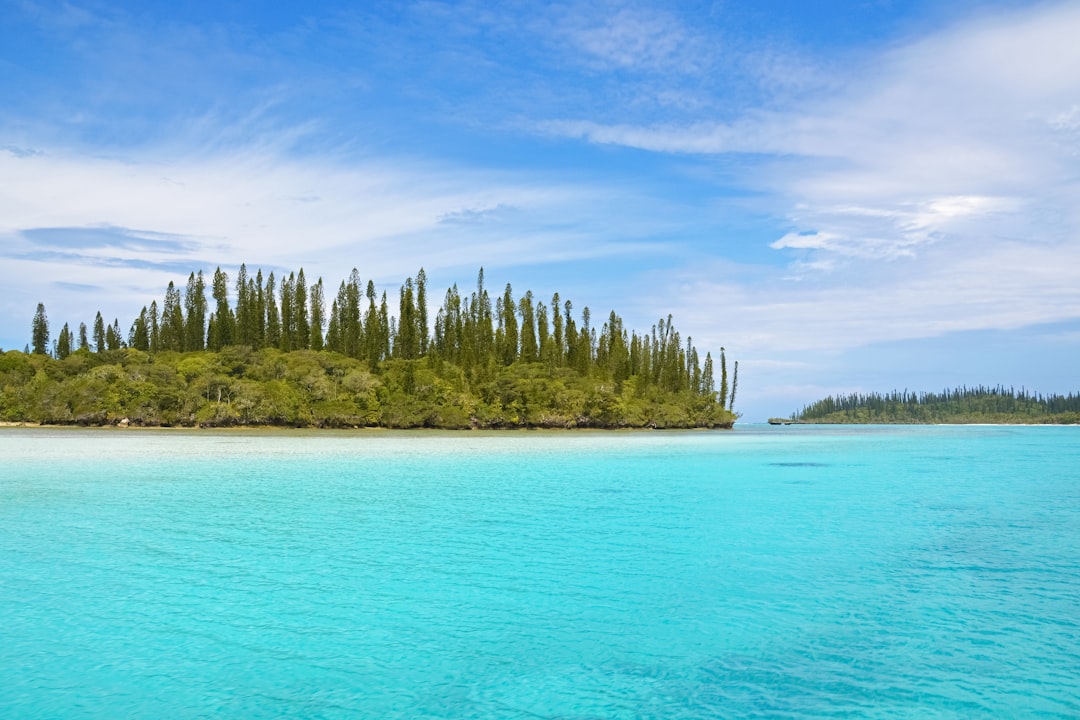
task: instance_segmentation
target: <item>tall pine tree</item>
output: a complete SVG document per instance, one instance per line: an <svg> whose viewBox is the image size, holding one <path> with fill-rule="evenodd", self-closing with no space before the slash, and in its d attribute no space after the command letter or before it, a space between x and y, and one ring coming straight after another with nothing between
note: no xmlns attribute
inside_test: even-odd
<svg viewBox="0 0 1080 720"><path fill-rule="evenodd" d="M277 293L277 286L274 274L272 271L268 276L264 290L265 316L265 347L279 347L281 343L282 329L281 316L279 312L276 299Z"/></svg>
<svg viewBox="0 0 1080 720"><path fill-rule="evenodd" d="M102 353L107 349L106 344L106 333L103 319L99 310L95 317L93 333L95 348L95 353Z"/></svg>
<svg viewBox="0 0 1080 720"><path fill-rule="evenodd" d="M324 349L324 338L323 334L325 305L323 289L323 281L321 276L311 288L310 307L310 336L309 347L316 352Z"/></svg>
<svg viewBox="0 0 1080 720"><path fill-rule="evenodd" d="M164 351L183 351L185 347L183 308L182 309L179 289L170 281L166 290L162 308L160 347ZM96 339L97 327L95 323L95 337Z"/></svg>
<svg viewBox="0 0 1080 720"><path fill-rule="evenodd" d="M49 323L43 303L38 303L32 323L32 353L43 355L48 354L49 350Z"/></svg>
<svg viewBox="0 0 1080 720"><path fill-rule="evenodd" d="M72 348L72 339L68 324L65 323L59 334L57 341L56 353L56 357L62 360L70 355Z"/></svg>
<svg viewBox="0 0 1080 720"><path fill-rule="evenodd" d="M295 349L306 349L310 347L311 333L310 321L308 311L308 291L304 271L301 267L296 276L295 283L293 288L294 298L292 307L295 325L293 347Z"/></svg>
<svg viewBox="0 0 1080 720"><path fill-rule="evenodd" d="M228 277L219 266L215 271L212 283L212 295L215 301L214 321L209 346L210 350L219 350L227 346L235 344L234 332L235 326L234 317L229 305L228 294Z"/></svg>
<svg viewBox="0 0 1080 720"><path fill-rule="evenodd" d="M190 351L205 350L207 313L207 303L205 295L205 282L202 270L197 273L190 273L184 299L184 329L183 350Z"/></svg>

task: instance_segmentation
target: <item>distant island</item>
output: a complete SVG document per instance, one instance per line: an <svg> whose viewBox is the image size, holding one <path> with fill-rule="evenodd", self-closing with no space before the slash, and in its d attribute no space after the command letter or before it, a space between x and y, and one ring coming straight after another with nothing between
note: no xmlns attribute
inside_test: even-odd
<svg viewBox="0 0 1080 720"><path fill-rule="evenodd" d="M278 280L241 266L233 285L219 267L209 284L214 306L208 304L203 272L191 273L183 293L170 281L160 307L156 300L143 308L123 334L118 318L107 324L99 311L90 326L64 324L54 339L44 305L39 303L31 324L32 347L0 353L0 422L39 424L208 427L246 426L432 428L731 428L739 415L733 411L738 381L738 362L729 376L723 347L715 364L710 352L702 359L689 337L684 342L668 315L645 333L629 332L613 310L597 329L587 307L575 318L572 303L555 293L548 307L530 291L516 299L510 284L492 301L480 269L476 289L467 296L450 287L430 324L425 271L401 285L397 316L390 314L385 291L378 297L372 280L363 285L355 268L326 309L322 278L309 287L302 269Z"/></svg>
<svg viewBox="0 0 1080 720"><path fill-rule="evenodd" d="M889 394L852 394L828 398L811 403L792 415L789 422L800 423L883 424L1080 424L1080 394L1058 395L1045 395L1012 388L979 386L973 388L963 387L938 393L912 393L905 391L895 391Z"/></svg>

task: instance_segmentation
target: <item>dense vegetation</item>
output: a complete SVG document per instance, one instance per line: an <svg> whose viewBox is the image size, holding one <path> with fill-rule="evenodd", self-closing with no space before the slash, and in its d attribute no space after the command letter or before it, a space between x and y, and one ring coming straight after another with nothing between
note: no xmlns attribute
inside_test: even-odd
<svg viewBox="0 0 1080 720"><path fill-rule="evenodd" d="M1043 395L1013 388L979 386L974 388L964 387L939 393L914 393L894 391L890 394L854 394L823 399L808 405L792 416L792 421L808 423L988 423L1067 424L1080 423L1080 395Z"/></svg>
<svg viewBox="0 0 1080 720"><path fill-rule="evenodd" d="M160 307L156 301L141 310L125 336L117 319L108 325L98 312L91 328L63 326L52 344L45 305L39 304L32 323L32 351L0 353L0 420L68 424L112 424L183 426L275 425L335 427L730 427L737 416L731 409L737 389L737 362L729 380L722 348L717 388L711 353L702 360L689 338L683 342L668 316L643 335L628 331L613 311L597 330L587 308L575 319L571 302L554 295L549 308L529 291L516 300L510 285L492 303L481 269L476 290L467 296L450 287L430 324L425 271L401 285L397 316L389 314L386 292L377 295L373 281L362 284L355 268L326 311L321 278L309 288L302 269L277 282L272 272L264 281L261 270L253 277L241 265L231 302L229 277L218 268L210 285L214 306L208 306L203 272L190 274L184 293L170 282Z"/></svg>

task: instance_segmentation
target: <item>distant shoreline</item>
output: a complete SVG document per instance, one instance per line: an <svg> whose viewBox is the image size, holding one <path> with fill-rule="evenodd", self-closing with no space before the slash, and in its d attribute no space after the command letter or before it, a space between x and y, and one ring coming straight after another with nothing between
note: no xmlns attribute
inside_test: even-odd
<svg viewBox="0 0 1080 720"><path fill-rule="evenodd" d="M894 390L890 392L853 393L824 398L808 405L788 418L794 422L821 424L890 424L1023 425L1061 425L1080 424L1080 394L1074 392L1046 394L999 384L995 386L963 386L938 392L915 392Z"/></svg>
<svg viewBox="0 0 1080 720"><path fill-rule="evenodd" d="M1045 426L1064 427L1075 426L1080 427L1080 423L1072 422L1039 421L1025 422L927 422L835 422L813 421L797 421L792 423L784 423L785 426L793 425L816 426L890 426L898 427L913 426L934 427L938 426L949 427L1030 427Z"/></svg>

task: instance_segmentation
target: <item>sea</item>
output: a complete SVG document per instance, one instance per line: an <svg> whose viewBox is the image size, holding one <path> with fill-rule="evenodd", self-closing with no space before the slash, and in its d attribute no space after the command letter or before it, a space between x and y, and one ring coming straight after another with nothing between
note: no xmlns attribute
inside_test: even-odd
<svg viewBox="0 0 1080 720"><path fill-rule="evenodd" d="M1080 427L864 426L739 426L733 431L529 432L246 431L0 428L0 718L522 718L1080 717Z"/></svg>

